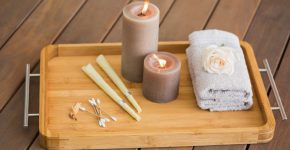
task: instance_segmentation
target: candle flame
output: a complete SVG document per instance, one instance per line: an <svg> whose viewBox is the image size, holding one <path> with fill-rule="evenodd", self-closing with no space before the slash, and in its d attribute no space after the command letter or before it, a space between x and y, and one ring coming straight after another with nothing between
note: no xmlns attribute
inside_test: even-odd
<svg viewBox="0 0 290 150"><path fill-rule="evenodd" d="M153 56L158 62L160 67L162 68L166 66L167 61L165 59L161 59L155 54L153 54Z"/></svg>
<svg viewBox="0 0 290 150"><path fill-rule="evenodd" d="M144 3L143 8L141 12L141 14L145 16L148 9L149 4L149 0L144 0Z"/></svg>

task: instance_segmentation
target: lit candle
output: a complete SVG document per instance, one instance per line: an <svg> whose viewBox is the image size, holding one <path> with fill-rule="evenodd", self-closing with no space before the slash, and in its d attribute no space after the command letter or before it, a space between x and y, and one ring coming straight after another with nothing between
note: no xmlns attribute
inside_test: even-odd
<svg viewBox="0 0 290 150"><path fill-rule="evenodd" d="M144 97L154 102L163 103L171 101L177 98L179 91L179 86L180 74L181 64L179 60L173 54L166 52L160 52L156 53L152 53L147 56L146 57L144 61L144 66L143 83L142 87L143 89L143 93Z"/></svg>
<svg viewBox="0 0 290 150"><path fill-rule="evenodd" d="M128 113L135 119L138 121L142 120L141 119L141 117L125 102L123 100L114 90L110 87L100 75L93 67L91 64L88 64L84 66L83 65L82 69L86 74L88 76L106 93L108 95L119 105Z"/></svg>
<svg viewBox="0 0 290 150"><path fill-rule="evenodd" d="M124 78L130 81L135 82L142 82L143 77L143 61L147 54L157 51L158 47L159 18L159 9L148 1L142 2L134 2L126 6L123 10L123 19L122 50L122 54L121 71Z"/></svg>

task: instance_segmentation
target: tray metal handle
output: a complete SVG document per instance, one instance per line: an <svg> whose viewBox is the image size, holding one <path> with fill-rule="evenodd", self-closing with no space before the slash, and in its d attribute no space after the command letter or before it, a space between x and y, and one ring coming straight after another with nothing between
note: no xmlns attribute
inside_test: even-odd
<svg viewBox="0 0 290 150"><path fill-rule="evenodd" d="M284 106L282 102L281 98L276 85L272 72L270 68L270 66L267 59L264 59L263 62L265 68L259 69L260 72L266 72L268 76L270 83L271 86L273 90L276 101L278 105L278 107L271 107L273 111L275 110L279 110L282 118L282 120L287 120L287 115L285 111Z"/></svg>
<svg viewBox="0 0 290 150"><path fill-rule="evenodd" d="M30 64L26 64L26 69L25 86L25 91L24 108L24 122L23 126L26 127L28 127L28 121L29 117L33 117L38 116L40 115L37 113L29 113L29 95L30 89L29 91L30 87L30 77L38 77L41 75L39 74L31 74L30 71Z"/></svg>

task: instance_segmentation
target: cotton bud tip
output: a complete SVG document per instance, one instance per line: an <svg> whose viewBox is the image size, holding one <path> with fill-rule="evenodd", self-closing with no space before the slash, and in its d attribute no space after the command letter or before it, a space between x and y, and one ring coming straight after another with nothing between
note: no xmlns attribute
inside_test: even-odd
<svg viewBox="0 0 290 150"><path fill-rule="evenodd" d="M110 122L110 119L106 118L104 118L105 120L105 122Z"/></svg>
<svg viewBox="0 0 290 150"><path fill-rule="evenodd" d="M102 102L98 99L97 98L97 103L100 104Z"/></svg>
<svg viewBox="0 0 290 150"><path fill-rule="evenodd" d="M94 101L92 100L88 100L91 105L95 106L96 105Z"/></svg>
<svg viewBox="0 0 290 150"><path fill-rule="evenodd" d="M103 124L100 120L99 122L99 126L102 127L103 127Z"/></svg>
<svg viewBox="0 0 290 150"><path fill-rule="evenodd" d="M117 118L113 116L110 118L114 121L117 121Z"/></svg>
<svg viewBox="0 0 290 150"><path fill-rule="evenodd" d="M86 111L86 108L80 106L79 109L82 111Z"/></svg>

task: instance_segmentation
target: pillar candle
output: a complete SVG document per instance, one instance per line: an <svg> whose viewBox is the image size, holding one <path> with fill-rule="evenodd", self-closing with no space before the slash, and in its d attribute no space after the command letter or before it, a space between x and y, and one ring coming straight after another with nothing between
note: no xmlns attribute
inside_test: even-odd
<svg viewBox="0 0 290 150"><path fill-rule="evenodd" d="M154 102L161 103L163 103L171 101L177 98L179 91L179 86L180 74L181 64L179 60L173 54L166 52L155 52L157 53L152 53L147 56L146 57L144 61L144 67L143 82L142 86L143 92L144 97Z"/></svg>
<svg viewBox="0 0 290 150"><path fill-rule="evenodd" d="M133 82L142 82L143 70L143 64L145 56L150 53L157 51L158 47L159 18L159 10L156 6L151 3L147 2L142 2L135 2L128 4L123 10L123 22L122 45L122 55L121 68L122 76L126 79ZM148 4L147 6L143 4Z"/></svg>

